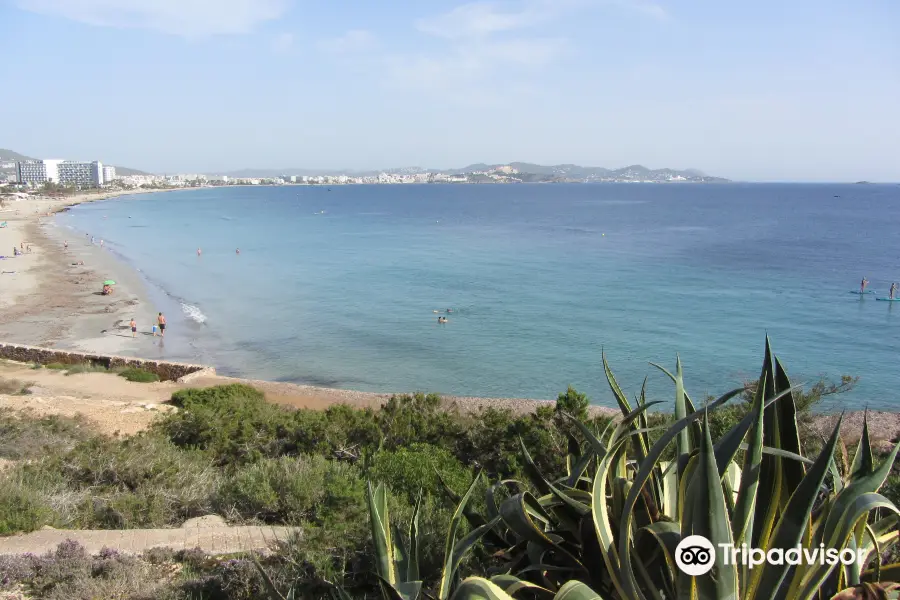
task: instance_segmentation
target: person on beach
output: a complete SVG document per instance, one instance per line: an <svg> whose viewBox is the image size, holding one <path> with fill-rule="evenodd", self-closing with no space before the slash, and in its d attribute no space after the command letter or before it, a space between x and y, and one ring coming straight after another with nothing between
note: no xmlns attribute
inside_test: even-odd
<svg viewBox="0 0 900 600"><path fill-rule="evenodd" d="M133 336L133 338L135 338L137 329L136 322L134 318L132 318L131 322L130 320L130 325Z"/></svg>
<svg viewBox="0 0 900 600"><path fill-rule="evenodd" d="M99 244L102 249L104 243L103 239L101 239Z"/></svg>
<svg viewBox="0 0 900 600"><path fill-rule="evenodd" d="M892 283L890 289L889 293L889 297L892 301L895 297L895 293L897 289L897 283Z"/></svg>
<svg viewBox="0 0 900 600"><path fill-rule="evenodd" d="M152 326L151 332L152 330L152 334L155 338L157 335L157 326L158 325L154 324Z"/></svg>
<svg viewBox="0 0 900 600"><path fill-rule="evenodd" d="M869 282L868 281L864 276L863 278L860 287L860 294L865 293L865 289Z"/></svg>
<svg viewBox="0 0 900 600"><path fill-rule="evenodd" d="M162 312L159 312L157 320L158 322L161 337L164 337L165 333L166 324L166 320Z"/></svg>
<svg viewBox="0 0 900 600"><path fill-rule="evenodd" d="M64 242L64 249L67 249L68 247L68 243L66 239Z"/></svg>

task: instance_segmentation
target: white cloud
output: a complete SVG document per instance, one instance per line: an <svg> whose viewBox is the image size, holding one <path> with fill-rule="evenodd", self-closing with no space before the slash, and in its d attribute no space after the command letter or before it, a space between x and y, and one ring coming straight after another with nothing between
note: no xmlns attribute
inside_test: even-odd
<svg viewBox="0 0 900 600"><path fill-rule="evenodd" d="M283 53L288 51L293 46L294 40L294 35L289 33L281 33L273 38L271 45L273 51L277 53Z"/></svg>
<svg viewBox="0 0 900 600"><path fill-rule="evenodd" d="M460 5L448 12L414 21L416 28L423 33L451 40L484 37L495 34L538 26L566 14L580 9L600 7L604 5L612 5L637 12L656 19L666 19L669 13L660 5L646 0L534 0L502 1L480 0Z"/></svg>
<svg viewBox="0 0 900 600"><path fill-rule="evenodd" d="M325 52L336 54L343 54L357 52L370 49L377 45L377 41L375 37L371 32L364 30L350 30L343 35L335 38L320 41L318 45L319 49Z"/></svg>
<svg viewBox="0 0 900 600"><path fill-rule="evenodd" d="M204 37L220 34L238 34L250 32L259 24L276 19L284 14L289 6L289 0L14 0L20 8L38 13L66 18L92 25L125 28L143 28L191 38Z"/></svg>
<svg viewBox="0 0 900 600"><path fill-rule="evenodd" d="M659 20L665 20L669 18L669 13L662 5L651 2L644 2L640 0L615 0L614 3L624 8L632 10L651 18Z"/></svg>
<svg viewBox="0 0 900 600"><path fill-rule="evenodd" d="M459 6L448 12L431 17L419 19L415 22L416 28L424 33L448 39L460 39L485 36L536 25L547 18L548 6L543 2L528 2L520 4L513 9L505 8L511 5L495 2L472 2Z"/></svg>

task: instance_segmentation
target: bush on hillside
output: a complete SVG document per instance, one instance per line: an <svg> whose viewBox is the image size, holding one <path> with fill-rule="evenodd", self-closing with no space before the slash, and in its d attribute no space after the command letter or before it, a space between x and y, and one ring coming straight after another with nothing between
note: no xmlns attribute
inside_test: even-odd
<svg viewBox="0 0 900 600"><path fill-rule="evenodd" d="M250 465L240 467L234 474L227 478L216 494L215 505L218 512L239 518L254 519L270 523L287 523L296 524L302 522L322 523L337 515L344 519L350 514L357 515L364 514L364 485L358 468L318 456L302 456L264 459Z"/></svg>
<svg viewBox="0 0 900 600"><path fill-rule="evenodd" d="M184 389L172 395L172 403L182 409L176 413L170 414L155 426L178 447L194 447L207 452L217 465L244 464L265 457L272 457L291 453L294 449L286 446L292 421L291 412L266 402L263 393L247 385L234 384L200 389Z"/></svg>
<svg viewBox="0 0 900 600"><path fill-rule="evenodd" d="M433 495L439 498L445 494L439 476L455 493L462 494L471 483L473 476L472 470L461 464L452 453L442 448L428 444L416 443L406 447L379 452L372 459L369 476L374 482L383 483L394 493L403 495L413 504L420 491Z"/></svg>
<svg viewBox="0 0 900 600"><path fill-rule="evenodd" d="M123 370L119 373L119 376L124 378L129 381L133 382L144 383L156 382L160 381L160 377L156 373L140 368L130 367Z"/></svg>
<svg viewBox="0 0 900 600"><path fill-rule="evenodd" d="M7 535L20 532L29 532L38 529L52 519L53 513L45 498L41 496L39 492L22 485L22 481L7 475L0 479L0 535Z"/></svg>

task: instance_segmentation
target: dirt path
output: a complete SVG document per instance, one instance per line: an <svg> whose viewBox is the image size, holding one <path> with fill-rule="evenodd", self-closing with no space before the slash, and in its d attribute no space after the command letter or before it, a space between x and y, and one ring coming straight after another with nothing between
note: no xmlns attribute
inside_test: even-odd
<svg viewBox="0 0 900 600"><path fill-rule="evenodd" d="M153 548L166 547L176 551L199 548L211 556L264 550L270 548L278 541L286 541L298 529L287 527L241 526L231 527L219 524L215 517L215 524L196 526L190 522L177 529L93 530L66 530L44 529L27 534L0 538L0 555L13 555L27 553L41 554L54 550L59 544L68 540L74 540L84 547L89 554L96 554L106 547L127 554L140 554Z"/></svg>

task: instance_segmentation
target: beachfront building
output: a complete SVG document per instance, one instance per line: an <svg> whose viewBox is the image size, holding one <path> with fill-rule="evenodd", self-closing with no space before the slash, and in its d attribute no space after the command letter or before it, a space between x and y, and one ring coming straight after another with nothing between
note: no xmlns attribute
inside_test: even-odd
<svg viewBox="0 0 900 600"><path fill-rule="evenodd" d="M86 187L96 187L104 184L104 167L99 161L85 162L50 159L43 160L34 160L20 161L16 163L17 177L18 183L41 185L48 183L57 183L63 185L72 185Z"/></svg>
<svg viewBox="0 0 900 600"><path fill-rule="evenodd" d="M104 169L102 164L98 161L89 162L67 161L62 161L58 163L59 183L63 185L70 185L82 187L98 187L104 183Z"/></svg>
<svg viewBox="0 0 900 600"><path fill-rule="evenodd" d="M17 161L16 166L17 181L21 184L37 184L42 185L48 182L59 183L59 172L58 167L62 160L28 160L26 161Z"/></svg>
<svg viewBox="0 0 900 600"><path fill-rule="evenodd" d="M102 177L104 183L109 183L116 179L116 170L114 166L104 165L102 169L103 176Z"/></svg>

